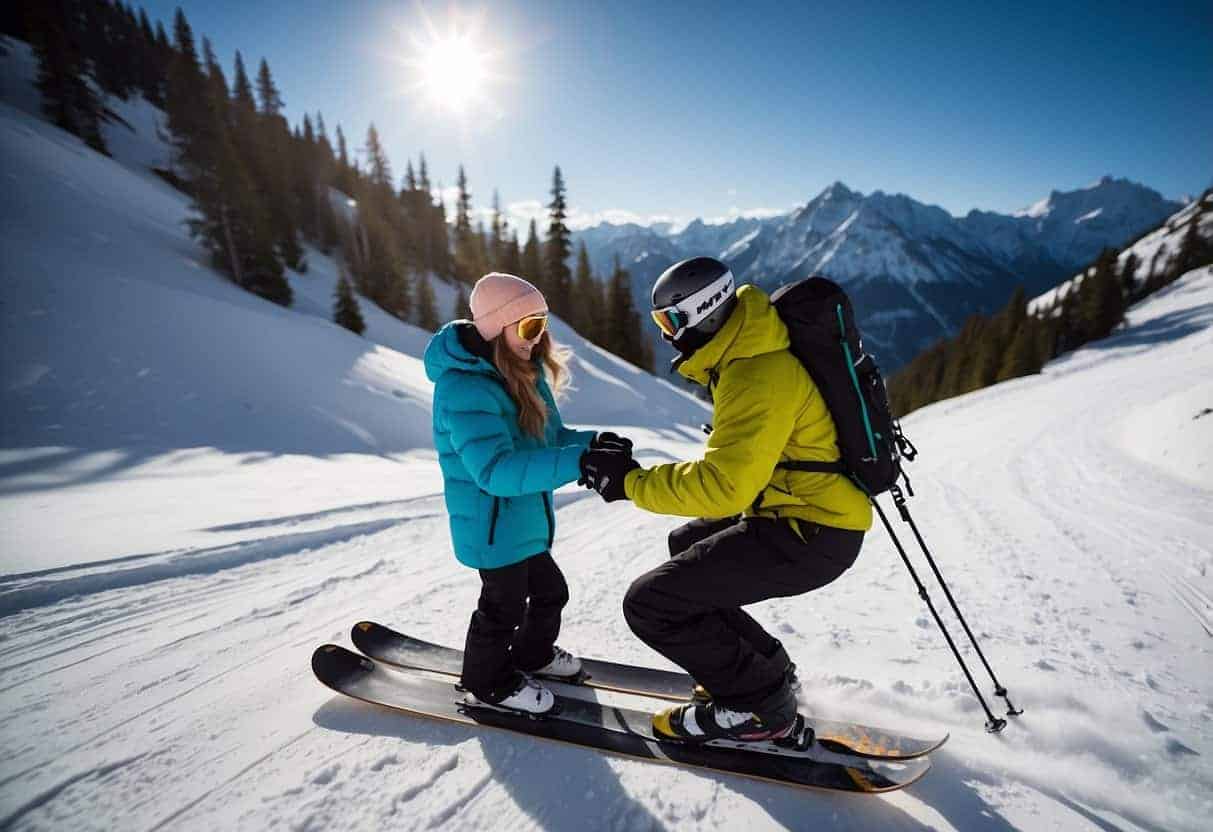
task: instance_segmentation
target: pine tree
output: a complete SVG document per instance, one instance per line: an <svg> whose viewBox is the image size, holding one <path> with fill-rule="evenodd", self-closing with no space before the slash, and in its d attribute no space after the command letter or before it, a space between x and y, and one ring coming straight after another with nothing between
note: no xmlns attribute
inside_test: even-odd
<svg viewBox="0 0 1213 832"><path fill-rule="evenodd" d="M422 328L429 331L436 331L440 325L435 304L435 296L428 274L422 274L419 278L416 285L416 306L418 325Z"/></svg>
<svg viewBox="0 0 1213 832"><path fill-rule="evenodd" d="M283 107L283 102L272 77L267 61L263 58L260 62L258 76L257 87L260 104L260 111L263 115L272 117L279 115Z"/></svg>
<svg viewBox="0 0 1213 832"><path fill-rule="evenodd" d="M281 96L274 82L267 62L264 58L260 61L257 79L258 108L249 125L245 124L240 137L242 153L250 160L251 170L261 200L268 211L278 254L290 268L301 272L306 269L303 250L298 241L299 190L293 182L294 173L291 169L293 142L289 126L281 113L283 105Z"/></svg>
<svg viewBox="0 0 1213 832"><path fill-rule="evenodd" d="M319 202L316 185L319 162L315 135L310 117L306 112L303 118L303 125L299 137L292 142L292 154L291 177L299 231L308 240L319 242Z"/></svg>
<svg viewBox="0 0 1213 832"><path fill-rule="evenodd" d="M347 276L343 271L340 276L335 295L336 299L334 307L333 318L335 323L357 334L361 335L365 331L366 326L361 314L359 306Z"/></svg>
<svg viewBox="0 0 1213 832"><path fill-rule="evenodd" d="M1002 343L998 326L988 319L978 316L976 326L971 336L968 359L966 363L966 371L961 380L961 386L958 392L968 392L986 387L994 383L1003 357Z"/></svg>
<svg viewBox="0 0 1213 832"><path fill-rule="evenodd" d="M508 240L506 244L503 264L501 268L507 273L519 276L523 269L522 262L522 256L516 231L517 230L511 229Z"/></svg>
<svg viewBox="0 0 1213 832"><path fill-rule="evenodd" d="M1213 262L1213 245L1202 237L1199 231L1199 223L1202 215L1198 211L1187 224L1185 232L1181 239L1178 252L1169 269L1169 282L1173 281L1190 271Z"/></svg>
<svg viewBox="0 0 1213 832"><path fill-rule="evenodd" d="M579 243L576 272L574 280L573 301L569 323L582 335L593 340L597 335L595 324L599 317L603 301L598 282L593 276L586 246L584 240Z"/></svg>
<svg viewBox="0 0 1213 832"><path fill-rule="evenodd" d="M371 183L377 187L386 191L390 190L392 186L392 174L389 161L379 139L378 133L373 123L368 128L365 150L369 168L368 172Z"/></svg>
<svg viewBox="0 0 1213 832"><path fill-rule="evenodd" d="M419 154L418 183L419 189L425 192L428 198L432 199L432 192L431 182L429 178L427 165L424 153Z"/></svg>
<svg viewBox="0 0 1213 832"><path fill-rule="evenodd" d="M452 320L470 320L472 317L467 291L463 284L456 282L456 294L454 302Z"/></svg>
<svg viewBox="0 0 1213 832"><path fill-rule="evenodd" d="M293 295L274 250L274 235L270 214L260 196L246 156L234 140L240 123L239 100L229 101L226 80L209 44L205 40L206 74L204 78L192 52L192 36L181 14L175 27L178 42L189 47L178 54L169 84L170 120L181 156L180 162L193 199L194 216L189 221L191 232L211 253L212 265L229 275L238 286L281 305L290 305ZM185 99L197 84L194 100Z"/></svg>
<svg viewBox="0 0 1213 832"><path fill-rule="evenodd" d="M351 165L344 134L340 125L336 127L337 147L337 162L333 185L348 197L352 197L356 190L356 174Z"/></svg>
<svg viewBox="0 0 1213 832"><path fill-rule="evenodd" d="M35 33L31 29L27 16L30 12L25 3L9 3L0 8L0 34L20 40L31 41Z"/></svg>
<svg viewBox="0 0 1213 832"><path fill-rule="evenodd" d="M506 257L506 247L507 243L506 226L500 207L500 200L498 191L494 188L492 206L491 235L488 247L488 270L503 270Z"/></svg>
<svg viewBox="0 0 1213 832"><path fill-rule="evenodd" d="M1136 274L1139 264L1139 260L1135 252L1130 252L1121 265L1120 280L1123 296L1127 301L1135 297L1137 293L1136 278Z"/></svg>
<svg viewBox="0 0 1213 832"><path fill-rule="evenodd" d="M970 368L982 323L981 316L969 316L949 350L940 382L940 398L949 398L969 391Z"/></svg>
<svg viewBox="0 0 1213 832"><path fill-rule="evenodd" d="M1038 371L1039 367L1035 359L1035 336L1034 327L1029 323L1019 328L1010 342L1002 357L1002 361L997 373L996 381L1003 381L1031 374Z"/></svg>
<svg viewBox="0 0 1213 832"><path fill-rule="evenodd" d="M432 206L432 220L428 227L431 240L430 249L433 260L432 270L437 274L455 278L456 272L452 254L444 201L440 198L437 203Z"/></svg>
<svg viewBox="0 0 1213 832"><path fill-rule="evenodd" d="M251 83L246 72L241 53L238 49L235 54L235 59L232 96L234 108L243 111L250 119L249 123L251 126L251 116L256 113L257 107L254 97Z"/></svg>
<svg viewBox="0 0 1213 832"><path fill-rule="evenodd" d="M1056 320L1052 317L1051 311L1041 317L1033 317L1034 344L1034 364L1038 367L1042 367L1056 356L1058 326Z"/></svg>
<svg viewBox="0 0 1213 832"><path fill-rule="evenodd" d="M177 9L174 22L175 55L169 71L166 101L168 124L179 161L183 162L194 152L190 144L200 139L206 131L207 117L203 79L191 29L182 11Z"/></svg>
<svg viewBox="0 0 1213 832"><path fill-rule="evenodd" d="M522 272L519 276L523 277L542 290L546 283L544 278L541 248L537 233L536 221L532 218L529 225L528 236L521 255L521 264Z"/></svg>
<svg viewBox="0 0 1213 832"><path fill-rule="evenodd" d="M641 331L639 318L632 301L630 275L621 265L617 255L607 290L604 314L604 333L599 345L620 357L639 366L644 366L645 354L641 346L645 340Z"/></svg>
<svg viewBox="0 0 1213 832"><path fill-rule="evenodd" d="M1084 340L1096 340L1108 336L1122 320L1125 307L1120 280L1116 270L1117 254L1114 249L1105 249L1098 258L1091 273L1084 277L1079 289L1080 313Z"/></svg>
<svg viewBox="0 0 1213 832"><path fill-rule="evenodd" d="M548 204L549 222L543 255L543 274L546 286L544 292L549 305L558 315L568 315L571 297L572 276L567 262L571 251L571 233L565 222L567 215L566 189L560 167L554 169L551 193L552 201Z"/></svg>
<svg viewBox="0 0 1213 832"><path fill-rule="evenodd" d="M139 26L141 35L137 49L140 85L143 95L147 101L157 107L163 107L164 84L166 80L158 59L156 35L145 10L139 9Z"/></svg>
<svg viewBox="0 0 1213 832"><path fill-rule="evenodd" d="M463 166L459 165L457 181L458 194L454 227L455 261L456 276L461 281L469 285L473 284L482 274L480 259L479 244L471 225L471 195L468 189L468 182Z"/></svg>
<svg viewBox="0 0 1213 832"><path fill-rule="evenodd" d="M88 61L80 42L80 33L74 25L74 3L69 0L56 0L42 4L36 4L28 10L34 17L31 27L35 33L34 50L38 58L37 87L42 94L42 108L47 117L57 126L80 137L90 148L109 155L100 130L103 107L89 85Z"/></svg>

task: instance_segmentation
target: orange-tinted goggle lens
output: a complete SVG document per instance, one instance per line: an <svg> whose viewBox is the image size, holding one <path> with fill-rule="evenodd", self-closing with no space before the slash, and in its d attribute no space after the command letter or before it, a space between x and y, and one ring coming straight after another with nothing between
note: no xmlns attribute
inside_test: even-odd
<svg viewBox="0 0 1213 832"><path fill-rule="evenodd" d="M662 309L652 310L651 315L654 321L661 330L668 336L673 337L682 327L682 323L683 315L675 307L668 307Z"/></svg>
<svg viewBox="0 0 1213 832"><path fill-rule="evenodd" d="M547 315L537 315L524 318L518 322L517 331L521 340L533 340L539 337L546 329L548 320Z"/></svg>

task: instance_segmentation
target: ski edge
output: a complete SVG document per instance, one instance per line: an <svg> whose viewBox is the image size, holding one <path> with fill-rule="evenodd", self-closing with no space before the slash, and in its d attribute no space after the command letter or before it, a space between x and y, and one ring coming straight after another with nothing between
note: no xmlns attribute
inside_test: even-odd
<svg viewBox="0 0 1213 832"><path fill-rule="evenodd" d="M328 680L326 668L337 666L345 678L356 679L360 673L372 673L379 669L375 662L340 645L325 643L314 649L311 661L313 674L322 685L337 694L366 704L434 722L471 728L486 728L633 761L658 763L667 766L722 776L734 776L795 789L837 794L885 794L902 790L919 782L932 768L931 760L923 757L902 761L888 760L887 762L915 765L911 776L887 786L876 786L861 768L833 763L818 763L818 765L839 765L857 788L853 790L800 783L753 774L674 760L661 754L645 757L559 738L513 730L507 726L477 721L470 718L459 719L360 696L339 687L340 682ZM337 665L334 658L346 666ZM660 748L661 742L652 741Z"/></svg>

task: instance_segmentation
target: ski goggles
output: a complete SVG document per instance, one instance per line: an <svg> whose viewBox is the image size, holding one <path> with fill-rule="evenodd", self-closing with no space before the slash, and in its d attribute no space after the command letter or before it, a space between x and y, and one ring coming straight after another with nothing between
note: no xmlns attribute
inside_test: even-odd
<svg viewBox="0 0 1213 832"><path fill-rule="evenodd" d="M542 335L547 328L548 318L547 314L539 314L530 316L523 318L517 322L517 332L520 339L526 341L534 340Z"/></svg>
<svg viewBox="0 0 1213 832"><path fill-rule="evenodd" d="M726 271L722 276L712 283L674 304L651 310L652 319L665 335L672 339L680 338L686 329L694 326L714 313L725 300L733 294L734 278L731 271Z"/></svg>
<svg viewBox="0 0 1213 832"><path fill-rule="evenodd" d="M675 305L651 311L651 317L664 334L672 338L686 325L686 314Z"/></svg>

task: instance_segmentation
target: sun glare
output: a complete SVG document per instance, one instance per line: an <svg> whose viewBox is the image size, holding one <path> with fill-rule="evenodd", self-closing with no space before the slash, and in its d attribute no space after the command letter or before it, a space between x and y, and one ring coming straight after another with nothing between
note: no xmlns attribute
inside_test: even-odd
<svg viewBox="0 0 1213 832"><path fill-rule="evenodd" d="M432 103L438 104L458 113L464 113L468 107L483 91L485 79L485 68L482 56L473 43L466 37L457 37L438 41L430 45L419 58L420 82L423 90Z"/></svg>
<svg viewBox="0 0 1213 832"><path fill-rule="evenodd" d="M417 25L405 35L408 48L398 59L406 70L406 93L438 112L450 115L465 123L492 120L500 115L500 82L506 80L500 65L503 52L500 44L492 44L484 35L486 24L484 12L462 14L452 10L443 21L436 21L423 11Z"/></svg>

